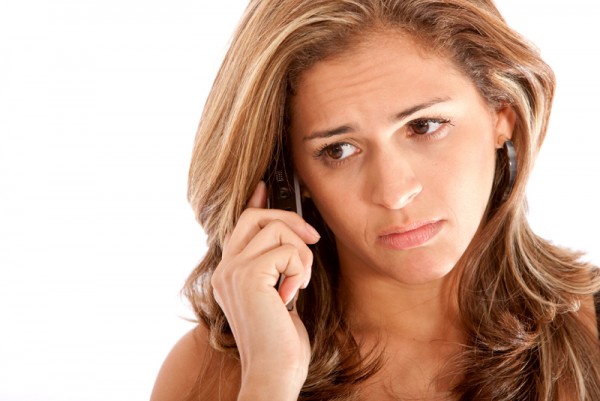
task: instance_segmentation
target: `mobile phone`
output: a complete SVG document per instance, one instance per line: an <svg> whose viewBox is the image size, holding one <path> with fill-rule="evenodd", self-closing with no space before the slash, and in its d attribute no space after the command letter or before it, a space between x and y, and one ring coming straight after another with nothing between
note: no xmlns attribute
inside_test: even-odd
<svg viewBox="0 0 600 401"><path fill-rule="evenodd" d="M293 211L302 216L302 208L301 204L299 182L289 156L282 153L280 153L268 170L266 180L268 194L267 201L267 208L272 209L280 209L289 211Z"/></svg>
<svg viewBox="0 0 600 401"><path fill-rule="evenodd" d="M302 216L302 208L301 204L299 182L291 161L291 157L283 152L279 152L270 166L265 177L267 186L267 208L272 209L280 209L289 211L293 211ZM286 276L281 273L276 288L278 290ZM293 308L293 300L285 306L290 312Z"/></svg>

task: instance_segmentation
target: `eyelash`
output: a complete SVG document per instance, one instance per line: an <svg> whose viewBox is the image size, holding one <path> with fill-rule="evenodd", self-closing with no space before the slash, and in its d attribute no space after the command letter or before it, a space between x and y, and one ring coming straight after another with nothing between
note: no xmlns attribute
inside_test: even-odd
<svg viewBox="0 0 600 401"><path fill-rule="evenodd" d="M444 134L448 126L453 126L452 122L448 118L436 117L434 118L421 118L411 121L406 125L411 128L420 123L425 122L431 124L431 123L440 124L440 126L433 133L427 134L419 134L413 133L408 136L413 137L417 140L433 140L438 138Z"/></svg>
<svg viewBox="0 0 600 401"><path fill-rule="evenodd" d="M419 141L425 141L437 139L445 133L447 126L453 126L451 120L441 117L434 117L430 118L419 118L411 121L406 125L410 128L420 123L430 123L441 124L434 132L427 134L421 134L411 133L407 136ZM350 156L340 160L331 159L325 156L325 152L335 146L352 145L351 143L342 141L329 144L325 144L318 148L314 153L314 157L317 159L323 159L324 162L333 166L339 166L352 157Z"/></svg>
<svg viewBox="0 0 600 401"><path fill-rule="evenodd" d="M348 142L336 142L331 144L325 144L318 148L314 153L315 159L321 159L326 163L333 166L338 166L342 164L347 161L350 157L345 158L340 160L333 159L326 157L325 152L332 147L337 146L349 145L354 146Z"/></svg>

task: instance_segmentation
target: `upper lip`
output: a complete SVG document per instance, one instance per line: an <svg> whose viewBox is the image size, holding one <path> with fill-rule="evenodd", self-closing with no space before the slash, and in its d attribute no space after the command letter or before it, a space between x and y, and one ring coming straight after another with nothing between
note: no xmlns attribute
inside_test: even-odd
<svg viewBox="0 0 600 401"><path fill-rule="evenodd" d="M384 237L388 235L401 234L409 232L420 228L429 224L433 224L438 222L442 219L430 219L426 220L415 221L401 226L392 226L387 228L383 230L379 233L379 237Z"/></svg>

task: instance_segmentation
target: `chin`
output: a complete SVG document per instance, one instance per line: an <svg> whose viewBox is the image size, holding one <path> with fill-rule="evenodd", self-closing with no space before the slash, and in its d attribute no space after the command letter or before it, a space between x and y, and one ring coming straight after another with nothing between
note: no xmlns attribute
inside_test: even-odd
<svg viewBox="0 0 600 401"><path fill-rule="evenodd" d="M438 250L434 251L430 249L423 249L422 252L415 250L404 256L403 260L390 261L392 266L396 266L393 273L397 280L410 285L417 285L431 283L454 276L455 268L462 254L461 252L452 252L452 255L444 254Z"/></svg>

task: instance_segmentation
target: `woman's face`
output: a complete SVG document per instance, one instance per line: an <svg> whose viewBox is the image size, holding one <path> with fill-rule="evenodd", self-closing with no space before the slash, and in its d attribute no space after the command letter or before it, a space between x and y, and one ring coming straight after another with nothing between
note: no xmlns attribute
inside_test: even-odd
<svg viewBox="0 0 600 401"><path fill-rule="evenodd" d="M404 284L427 283L443 277L452 270L476 232L490 196L495 166L495 148L501 145L500 136L511 137L514 115L510 107L497 112L489 107L470 80L461 74L450 61L418 48L413 41L397 33L372 35L369 40L337 57L319 62L301 75L291 105L291 127L292 147L297 173L307 195L311 197L325 221L335 235L342 272L356 277L393 278Z"/></svg>

